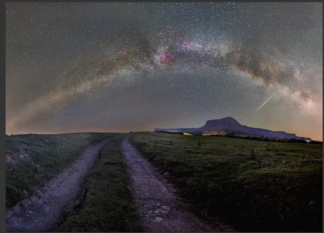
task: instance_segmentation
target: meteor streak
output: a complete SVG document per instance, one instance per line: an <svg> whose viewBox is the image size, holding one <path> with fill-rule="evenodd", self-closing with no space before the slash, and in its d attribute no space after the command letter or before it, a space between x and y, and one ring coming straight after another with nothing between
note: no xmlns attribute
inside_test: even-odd
<svg viewBox="0 0 324 233"><path fill-rule="evenodd" d="M274 95L277 91L273 94L273 95L266 100L256 111L257 112L266 102L267 104L267 100L268 102Z"/></svg>

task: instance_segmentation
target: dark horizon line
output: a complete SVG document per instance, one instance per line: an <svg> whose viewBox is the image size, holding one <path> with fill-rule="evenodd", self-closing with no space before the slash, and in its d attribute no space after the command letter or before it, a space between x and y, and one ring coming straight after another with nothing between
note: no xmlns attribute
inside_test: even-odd
<svg viewBox="0 0 324 233"><path fill-rule="evenodd" d="M154 130L151 131L147 130L135 131L129 130L131 131L124 132L108 131L100 131L94 132L96 131L90 131L86 132L86 131L69 132L65 132L51 133L32 133L10 134L10 135L6 133L5 134L6 136L23 135L35 134L39 135L52 134L64 134L81 133L122 133L139 132L154 132Z"/></svg>
<svg viewBox="0 0 324 233"><path fill-rule="evenodd" d="M9 136L26 135L33 134L40 135L44 135L48 134L52 135L57 134L65 134L82 133L127 133L127 132L109 132L106 131L102 132L69 132L53 133L33 133L17 134L9 134L11 135L5 134L5 136ZM128 132L129 133L144 132L155 132L153 131L144 130L140 131L132 131L132 130ZM323 142L323 140L313 140L311 141Z"/></svg>

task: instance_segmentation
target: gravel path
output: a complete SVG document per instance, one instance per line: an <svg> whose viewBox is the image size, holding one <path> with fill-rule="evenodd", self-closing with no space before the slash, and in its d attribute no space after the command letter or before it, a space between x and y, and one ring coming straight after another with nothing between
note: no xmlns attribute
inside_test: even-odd
<svg viewBox="0 0 324 233"><path fill-rule="evenodd" d="M125 137L122 143L122 148L124 156L124 159L127 165L127 172L131 179L130 189L132 193L135 203L141 214L142 221L147 231L154 232L173 232L184 231L189 232L234 231L231 227L215 222L211 225L197 217L191 212L187 205L182 202L180 198L176 196L174 187L166 181L156 170L129 142L127 137Z"/></svg>
<svg viewBox="0 0 324 233"><path fill-rule="evenodd" d="M16 206L11 209L6 209L6 231L25 231L29 232L42 231L49 231L59 224L62 220L62 213L64 209L76 199L81 190L81 186L85 181L86 176L89 171L95 164L99 156L99 153L102 148L109 140L108 138L88 149L69 167L62 172L54 179L47 183L44 187L37 191L35 195L18 203Z"/></svg>

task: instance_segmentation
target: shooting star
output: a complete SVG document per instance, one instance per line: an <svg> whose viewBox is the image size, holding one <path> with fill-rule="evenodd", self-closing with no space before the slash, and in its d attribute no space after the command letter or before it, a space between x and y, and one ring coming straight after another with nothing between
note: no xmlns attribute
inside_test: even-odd
<svg viewBox="0 0 324 233"><path fill-rule="evenodd" d="M266 103L274 96L277 91L276 91L273 95L266 100L256 111L256 112Z"/></svg>

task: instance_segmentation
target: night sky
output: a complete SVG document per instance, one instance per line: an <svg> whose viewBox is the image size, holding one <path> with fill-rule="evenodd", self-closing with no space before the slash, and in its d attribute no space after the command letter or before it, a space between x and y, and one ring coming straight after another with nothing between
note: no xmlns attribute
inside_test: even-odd
<svg viewBox="0 0 324 233"><path fill-rule="evenodd" d="M323 97L323 3L317 3L177 3L156 3L6 3L6 134L85 132L112 132L151 131L155 128L201 127L208 120L231 116L243 125L291 133L322 141Z"/></svg>

